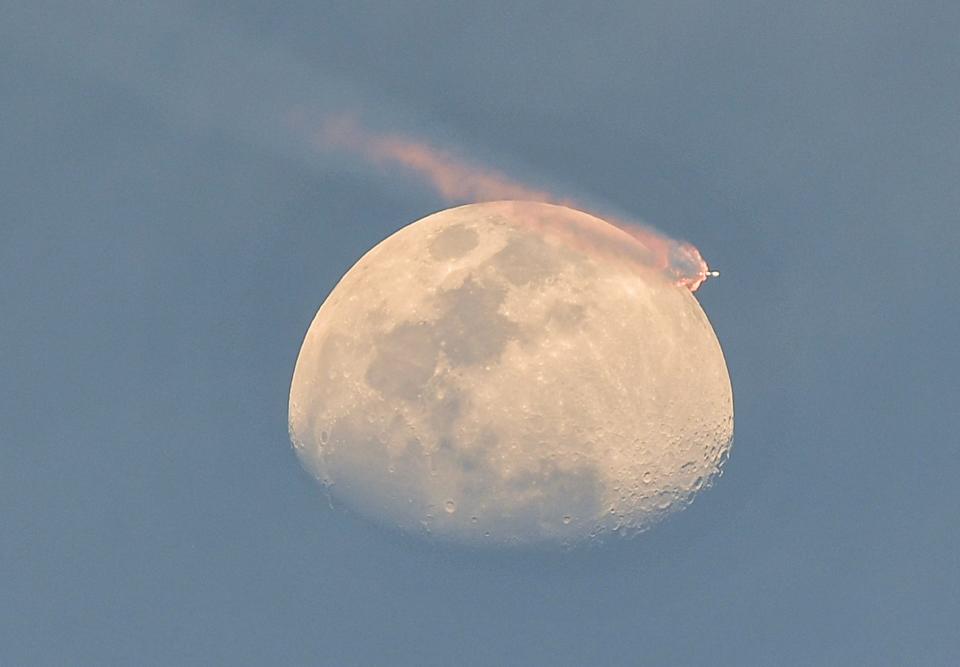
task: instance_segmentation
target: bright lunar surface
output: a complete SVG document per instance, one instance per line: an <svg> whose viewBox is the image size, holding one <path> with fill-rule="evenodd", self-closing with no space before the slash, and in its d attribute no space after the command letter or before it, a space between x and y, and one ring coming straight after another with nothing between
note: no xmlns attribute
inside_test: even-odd
<svg viewBox="0 0 960 667"><path fill-rule="evenodd" d="M433 214L396 232L362 257L346 274L320 308L304 340L294 372L289 403L289 426L294 447L305 466L344 504L385 524L458 542L500 544L575 543L610 534L636 534L687 503L718 474L728 454L733 432L733 400L726 364L711 325L691 292L614 249L635 244L623 232L595 217L565 207L529 202L493 202L463 206Z"/></svg>

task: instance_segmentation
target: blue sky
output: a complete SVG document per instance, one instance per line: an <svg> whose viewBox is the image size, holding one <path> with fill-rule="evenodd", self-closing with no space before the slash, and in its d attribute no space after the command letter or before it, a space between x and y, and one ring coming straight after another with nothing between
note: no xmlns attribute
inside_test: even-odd
<svg viewBox="0 0 960 667"><path fill-rule="evenodd" d="M358 664L956 664L960 659L959 491L960 369L956 252L960 240L959 9L946 2L751 3L703 1L649 3L454 3L290 2L268 9L261 3L11 2L0 25L0 525L0 665ZM724 348L736 398L736 441L723 478L686 511L636 541L571 553L479 554L398 536L330 507L290 450L286 429L287 390L302 336L320 302L355 258L398 227L447 205L416 182L312 151L281 119L294 106L317 112L356 108L380 128L413 132L555 188L569 187L694 242L723 275L697 292Z"/></svg>

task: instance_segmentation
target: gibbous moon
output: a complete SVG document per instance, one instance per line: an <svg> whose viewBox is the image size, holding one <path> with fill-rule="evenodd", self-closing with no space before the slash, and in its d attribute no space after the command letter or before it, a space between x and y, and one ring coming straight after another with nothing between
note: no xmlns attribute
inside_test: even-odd
<svg viewBox="0 0 960 667"><path fill-rule="evenodd" d="M565 207L531 202L492 202L458 207L433 214L396 232L364 255L345 275L317 312L300 350L290 391L289 428L297 455L336 500L386 525L458 542L500 544L575 543L611 534L634 535L685 505L722 470L733 435L733 400L726 364L714 331L694 296L658 272L610 251L612 241L630 243L626 235L600 219Z"/></svg>

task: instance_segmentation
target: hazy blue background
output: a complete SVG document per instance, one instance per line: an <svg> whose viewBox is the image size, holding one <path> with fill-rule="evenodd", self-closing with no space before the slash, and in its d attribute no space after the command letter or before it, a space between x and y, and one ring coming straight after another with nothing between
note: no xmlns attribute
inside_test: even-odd
<svg viewBox="0 0 960 667"><path fill-rule="evenodd" d="M960 462L958 245L960 232L960 4L953 2L673 2L357 2L112 3L0 1L0 665L943 664L960 663ZM312 153L280 117L296 104L318 114L342 107L358 108L382 128L414 131L551 184L567 184L695 242L724 275L698 293L725 349L736 397L736 443L724 477L690 509L636 542L568 554L473 554L394 535L330 508L286 442L286 396L301 338L323 296L361 253L400 226L446 205L415 182Z"/></svg>

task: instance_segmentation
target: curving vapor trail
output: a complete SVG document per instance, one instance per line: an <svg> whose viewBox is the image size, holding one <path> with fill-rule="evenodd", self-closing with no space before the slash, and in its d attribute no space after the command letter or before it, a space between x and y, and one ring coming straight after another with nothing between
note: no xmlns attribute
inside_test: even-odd
<svg viewBox="0 0 960 667"><path fill-rule="evenodd" d="M409 135L369 132L342 109L392 110L388 117L377 111L377 127L409 126L414 114L392 99L385 103L382 95L370 96L351 83L296 58L285 45L254 41L232 27L161 2L111 3L106 0L80 0L63 6L54 14L44 11L41 3L26 3L11 9L0 23L0 41L13 55L56 66L81 78L107 81L125 88L144 103L176 119L188 128L209 126L270 151L312 162L331 149L345 150L371 164L401 168L419 176L447 201L462 203L505 199L541 201L587 210L581 203L547 190L531 187L497 170L479 166ZM608 253L632 239L636 246L617 250L643 264L663 271L679 283L695 291L711 273L696 247L629 220L601 215L626 234L611 235L604 243ZM316 126L306 118L326 118Z"/></svg>
<svg viewBox="0 0 960 667"><path fill-rule="evenodd" d="M339 115L326 118L311 135L312 142L319 149L342 149L359 156L373 164L398 166L418 175L447 201L461 203L500 200L522 200L546 202L586 210L584 206L569 198L560 197L546 190L530 187L499 171L465 161L450 152L439 149L419 139L398 134L374 134L364 129L354 116ZM626 249L635 261L665 273L678 284L695 291L707 278L719 274L710 270L696 247L691 244L673 239L648 226L606 215L602 218L624 232L629 238L617 235L616 243L633 243L638 247Z"/></svg>

